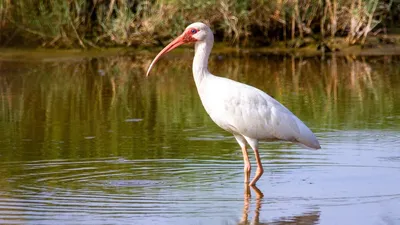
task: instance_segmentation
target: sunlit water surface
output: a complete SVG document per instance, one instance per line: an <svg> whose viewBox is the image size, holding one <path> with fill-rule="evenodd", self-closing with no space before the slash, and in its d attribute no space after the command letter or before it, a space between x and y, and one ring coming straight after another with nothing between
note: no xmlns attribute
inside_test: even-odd
<svg viewBox="0 0 400 225"><path fill-rule="evenodd" d="M250 224L400 224L400 66L400 57L390 56L367 58L340 57L312 58L278 57L258 55L213 55L210 62L210 71L255 86L265 91L287 106L315 132L323 148L317 151L309 150L287 143L261 143L260 150L265 172L258 184L258 189L249 189L251 196L247 196L243 181L243 161L239 147L232 136L219 128L209 119L201 104L191 74L191 50L181 54L172 54L159 62L148 79L143 75L151 57L133 55L120 57L82 58L63 60L43 59L35 61L0 60L0 224Z"/></svg>

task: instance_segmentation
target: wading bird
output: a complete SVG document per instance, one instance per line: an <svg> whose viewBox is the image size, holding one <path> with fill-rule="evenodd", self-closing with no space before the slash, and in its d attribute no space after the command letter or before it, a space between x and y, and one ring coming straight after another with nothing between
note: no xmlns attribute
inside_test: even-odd
<svg viewBox="0 0 400 225"><path fill-rule="evenodd" d="M211 74L208 70L208 61L211 50L213 46L214 38L212 31L208 26L200 22L196 22L188 26L183 33L164 48L154 59L150 65L147 72L147 76L154 65L162 55L185 43L195 43L195 54L192 69L195 83L202 103L205 109L213 121L223 129L233 134L240 146L243 154L244 164L245 183L254 186L264 172L258 150L258 144L260 140L279 140L290 141L309 148L315 149L319 149L320 145L316 137L306 125L284 106L276 100L257 88L228 79ZM256 174L250 183L249 182L251 167L246 147L247 143L254 150L257 166Z"/></svg>

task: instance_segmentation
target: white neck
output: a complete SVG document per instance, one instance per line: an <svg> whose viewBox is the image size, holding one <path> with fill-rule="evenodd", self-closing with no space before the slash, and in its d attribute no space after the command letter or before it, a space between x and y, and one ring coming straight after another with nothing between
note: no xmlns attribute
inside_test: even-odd
<svg viewBox="0 0 400 225"><path fill-rule="evenodd" d="M212 33L211 35L210 35L203 41L196 42L195 47L195 56L194 56L192 69L195 82L198 88L200 84L203 80L205 78L210 75L211 75L208 70L208 61L211 50L213 46L214 39Z"/></svg>

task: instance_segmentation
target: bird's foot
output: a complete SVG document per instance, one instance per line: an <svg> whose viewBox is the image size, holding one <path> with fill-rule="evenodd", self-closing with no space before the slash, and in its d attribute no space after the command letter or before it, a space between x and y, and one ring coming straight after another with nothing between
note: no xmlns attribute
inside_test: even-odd
<svg viewBox="0 0 400 225"><path fill-rule="evenodd" d="M257 181L258 181L264 172L263 168L261 167L262 168L258 168L256 172L255 176L251 182L248 184L251 186L255 186Z"/></svg>
<svg viewBox="0 0 400 225"><path fill-rule="evenodd" d="M244 185L244 193L245 199L247 197L251 197L251 195L250 186L248 184L248 183Z"/></svg>
<svg viewBox="0 0 400 225"><path fill-rule="evenodd" d="M256 186L256 181L253 180L252 182L248 183L248 185L253 187Z"/></svg>
<svg viewBox="0 0 400 225"><path fill-rule="evenodd" d="M264 195L260 189L258 189L258 187L254 185L255 186L251 186L251 187L254 191L256 195L257 199L260 199L264 197Z"/></svg>

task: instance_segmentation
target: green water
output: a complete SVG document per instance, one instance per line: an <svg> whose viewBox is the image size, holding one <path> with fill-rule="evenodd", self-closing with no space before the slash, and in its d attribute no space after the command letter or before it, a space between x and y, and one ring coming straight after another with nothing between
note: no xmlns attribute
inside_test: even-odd
<svg viewBox="0 0 400 225"><path fill-rule="evenodd" d="M139 55L90 57L42 58L35 60L1 59L0 64L0 224L244 224L252 222L258 224L400 224L400 56L360 57L339 57L331 56L310 58L267 56L259 54L234 55L230 54L212 55L209 68L213 73L255 86L265 91L286 106L312 129L320 141L322 149L317 151L308 150L285 142L261 143L260 150L265 172L257 186L259 190L251 189L252 196L247 196L243 183L243 162L240 148L232 136L215 125L203 109L191 73L192 50L176 54L172 53L157 63L150 77L143 76L152 56ZM254 156L250 154L254 169Z"/></svg>

